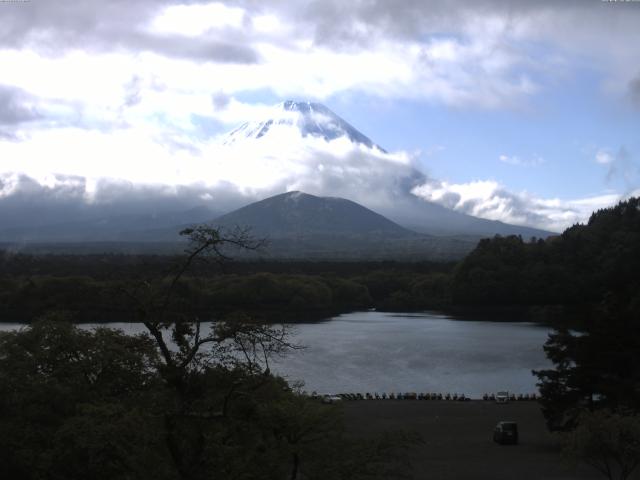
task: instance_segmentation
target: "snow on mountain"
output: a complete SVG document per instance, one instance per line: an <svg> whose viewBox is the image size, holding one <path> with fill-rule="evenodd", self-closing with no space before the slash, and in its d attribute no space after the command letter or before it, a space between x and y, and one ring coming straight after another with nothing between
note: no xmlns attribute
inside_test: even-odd
<svg viewBox="0 0 640 480"><path fill-rule="evenodd" d="M274 106L266 117L258 121L246 122L225 136L222 140L222 144L230 146L252 139L256 140L267 136L279 129L294 129L303 137L312 136L322 138L327 141L345 137L353 143L361 144L369 148L375 148L383 152L386 152L370 139L324 105L312 102L300 102L288 100Z"/></svg>
<svg viewBox="0 0 640 480"><path fill-rule="evenodd" d="M407 152L387 152L321 103L288 101L273 106L260 120L247 122L226 135L222 140L223 151L216 158L216 171L234 173L232 183L256 193L256 197L271 195L280 191L300 190L322 197L338 197L347 198L379 213L411 230L438 235L461 235L484 236L519 234L526 238L534 236L544 239L550 232L470 216L418 197L412 191L432 180L415 166ZM246 186L249 177L253 182Z"/></svg>

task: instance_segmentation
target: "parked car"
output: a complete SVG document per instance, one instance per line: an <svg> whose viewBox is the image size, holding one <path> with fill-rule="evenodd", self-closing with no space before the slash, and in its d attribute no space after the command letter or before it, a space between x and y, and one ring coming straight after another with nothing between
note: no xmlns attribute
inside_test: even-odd
<svg viewBox="0 0 640 480"><path fill-rule="evenodd" d="M508 403L510 396L509 398L509 393L505 391L501 391L496 393L495 399L496 403Z"/></svg>
<svg viewBox="0 0 640 480"><path fill-rule="evenodd" d="M516 422L512 421L499 421L494 430L493 436L493 440L497 443L502 444L518 444L518 427Z"/></svg>
<svg viewBox="0 0 640 480"><path fill-rule="evenodd" d="M327 394L322 396L322 403L328 404L332 404L339 403L342 401L342 397L335 395L329 395Z"/></svg>

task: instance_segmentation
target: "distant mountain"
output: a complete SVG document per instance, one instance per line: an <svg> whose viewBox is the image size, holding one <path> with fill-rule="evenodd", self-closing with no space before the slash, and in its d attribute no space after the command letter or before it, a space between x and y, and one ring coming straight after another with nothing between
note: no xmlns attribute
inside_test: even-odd
<svg viewBox="0 0 640 480"><path fill-rule="evenodd" d="M413 187L427 180L424 174L410 167L398 165L399 172L406 169L400 178L400 187L396 192L396 199L385 206L375 208L379 213L408 229L432 235L447 236L470 236L476 239L498 235L520 235L527 239L531 237L545 238L554 233L534 228L512 225L501 222L474 217L416 197L411 191ZM386 153L382 148L328 108L320 103L287 100L272 107L261 120L245 123L223 137L222 143L230 147L239 147L274 136L277 140L277 132L287 132L303 144L311 138L321 138L328 142L340 138L346 138L354 143ZM269 153L273 156L278 156L278 142L274 142L276 150ZM263 144L260 148L268 148Z"/></svg>
<svg viewBox="0 0 640 480"><path fill-rule="evenodd" d="M274 196L251 204L217 218L214 223L223 227L250 226L254 234L276 238L282 238L321 235L334 235L338 236L353 235L373 235L397 238L418 236L417 234L400 226L381 215L354 202L346 199L333 197L320 197L296 191Z"/></svg>
<svg viewBox="0 0 640 480"><path fill-rule="evenodd" d="M274 196L248 205L218 218L213 222L215 226L223 228L248 227L254 237L268 239L268 247L259 255L275 258L339 259L358 260L377 259L428 260L449 260L461 258L475 246L477 240L433 237L417 233L402 227L381 215L355 202L342 198L316 196L297 191Z"/></svg>
<svg viewBox="0 0 640 480"><path fill-rule="evenodd" d="M424 245L429 242L431 251L449 252L453 240L461 242L456 255L483 237L519 235L526 239L532 237L547 238L552 232L474 217L419 198L411 192L430 179L408 162L399 161L323 104L288 100L271 108L261 120L243 124L221 140L232 150L238 146L238 170L243 170L242 155L265 155L277 163L292 153L286 148L293 146L293 155L303 152L311 159L309 165L302 163L293 168L287 183L296 183L302 188L318 188L320 192L334 190L362 204L340 198L308 195L300 192L290 192L257 202L222 216L221 214L257 198L259 189L250 197L225 185L220 192L192 191L187 187L180 189L175 200L158 194L128 203L127 194L118 202L91 203L71 197L63 201L48 190L30 197L29 190L37 191L33 185L13 195L0 197L0 242L23 245L48 243L115 242L181 242L177 233L184 227L218 218L219 226L251 225L257 235L280 239L279 244L297 242L289 253L337 251L344 247L352 254L360 251L392 253L398 251L424 253ZM323 144L338 139L346 139L359 146L345 159ZM196 206L202 204L211 205L219 212ZM313 162L316 152L322 160L317 166ZM382 200L369 204L376 192ZM401 239L408 243L400 250L397 244ZM425 235L444 238L426 240ZM290 146L282 141L301 142Z"/></svg>
<svg viewBox="0 0 640 480"><path fill-rule="evenodd" d="M257 121L245 123L229 133L222 140L222 144L229 145L262 138L270 134L274 128L284 126L293 127L298 130L302 137L312 136L322 138L327 141L334 140L341 137L347 137L351 142L361 144L371 148L376 148L384 152L382 148L378 146L370 139L324 105L312 102L299 102L288 100L274 106L264 119Z"/></svg>
<svg viewBox="0 0 640 480"><path fill-rule="evenodd" d="M506 236L511 235L521 235L523 239L538 238L546 238L557 233L531 227L509 224L499 221L480 218L452 210L441 205L414 197L404 199L400 209L398 204L390 208L389 212L381 209L381 212L402 226L417 232L440 236L461 236L472 237L477 240L481 238L492 237L496 235Z"/></svg>
<svg viewBox="0 0 640 480"><path fill-rule="evenodd" d="M82 220L14 228L0 230L0 242L40 243L61 242L117 242L150 241L158 242L169 241L175 241L177 234L176 225L182 225L209 222L221 213L204 207L196 207L183 211L163 211L146 214L126 214Z"/></svg>

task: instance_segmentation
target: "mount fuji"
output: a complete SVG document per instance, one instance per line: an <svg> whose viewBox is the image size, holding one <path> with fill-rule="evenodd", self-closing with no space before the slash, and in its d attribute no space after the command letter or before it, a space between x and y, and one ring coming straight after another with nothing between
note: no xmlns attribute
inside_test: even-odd
<svg viewBox="0 0 640 480"><path fill-rule="evenodd" d="M545 238L553 233L530 227L513 225L471 216L423 199L415 195L412 190L432 180L401 154L388 152L327 107L319 103L287 100L274 106L260 120L243 123L220 140L228 148L250 153L243 156L243 163L252 155L262 155L272 171L286 164L294 171L304 171L305 175L286 177L281 191L268 191L262 198L284 191L300 190L315 195L347 198L381 214L402 226L421 233L443 236L461 236L477 238L497 235L520 235L526 238L534 237ZM338 140L347 141L350 151L332 147Z"/></svg>
<svg viewBox="0 0 640 480"><path fill-rule="evenodd" d="M232 145L252 139L259 139L265 136L281 127L294 127L303 138L310 136L322 138L328 142L343 137L349 139L352 143L361 144L369 148L374 148L386 153L386 151L377 145L370 139L328 108L320 103L287 100L276 105L272 109L267 118L262 120L244 123L226 135L222 140L223 145Z"/></svg>
<svg viewBox="0 0 640 480"><path fill-rule="evenodd" d="M261 231L289 242L284 250L305 245L306 252L331 244L332 251L341 250L346 243L337 238L359 238L355 245L369 244L389 257L406 252L440 252L439 257L462 256L479 238L498 235L546 238L551 232L474 217L426 200L414 194L418 187L433 182L405 152L388 152L322 104L288 100L268 109L263 118L243 124L223 137L213 138L206 145L212 148L199 156L180 158L175 170L188 170L191 183L168 185L141 185L104 181L96 183L102 190L93 196L99 200L103 197L108 201L86 201L83 183L78 188L54 191L25 176L23 189L14 189L17 193L0 197L0 243L16 244L92 242L175 242L177 233L187 224L220 220L225 225L232 221L253 225ZM252 209L235 210L257 203ZM297 191L305 194L277 195Z"/></svg>

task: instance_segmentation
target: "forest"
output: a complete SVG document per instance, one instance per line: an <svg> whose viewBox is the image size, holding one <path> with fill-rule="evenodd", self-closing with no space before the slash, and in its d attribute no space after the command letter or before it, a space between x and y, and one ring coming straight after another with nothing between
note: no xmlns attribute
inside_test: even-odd
<svg viewBox="0 0 640 480"><path fill-rule="evenodd" d="M395 262L228 262L221 263L198 259L182 280L180 295L202 314L212 316L239 310L265 321L283 321L292 322L326 317L336 313L369 308L410 310L443 308L450 303L450 274L455 264L424 262L409 263ZM0 259L0 317L4 321L27 322L62 304L77 322L132 321L134 309L123 292L130 286L142 281L162 281L182 259L178 256L78 255L50 255L38 256L5 253Z"/></svg>
<svg viewBox="0 0 640 480"><path fill-rule="evenodd" d="M191 301L189 288L183 290L181 282L195 260L208 256L220 260L219 246L229 243L252 249L254 241L247 237L222 237L217 230L202 226L184 233L192 242L184 257L163 276L144 280L131 279L118 285L119 293L133 312L133 318L144 325L148 333L134 336L110 328L83 329L73 323L76 312L55 311L53 304L86 295L94 300L104 285L100 280L78 281L72 276L62 278L58 295L48 298L50 310L34 319L27 328L0 334L0 477L28 479L202 479L209 478L266 479L298 478L337 479L401 478L406 471L405 452L418 438L400 431L372 438L355 438L344 429L340 410L302 394L299 387L272 374L269 367L271 358L302 347L291 343L286 327L257 322L239 311L221 314L206 332L198 317L199 305ZM105 294L103 307L115 301Z"/></svg>
<svg viewBox="0 0 640 480"><path fill-rule="evenodd" d="M639 281L636 272L640 271L640 231L638 216L638 198L594 213L586 225L575 225L556 237L526 241L516 235L481 240L475 249L459 263L373 261L365 262L240 261L236 262L211 262L204 258L197 259L182 280L180 294L205 316L240 310L266 321L297 321L325 317L332 314L366 308L402 311L437 309L456 313L518 311L521 318L547 322L565 321L580 324L606 296L616 295L637 311L640 307ZM33 255L5 252L0 257L0 317L4 321L27 322L60 304L78 321L128 321L133 310L123 293L130 285L142 281L161 281L180 260L180 256L106 254L98 255Z"/></svg>
<svg viewBox="0 0 640 480"><path fill-rule="evenodd" d="M586 225L574 225L559 236L543 240L501 237L484 240L460 263L402 262L228 262L220 247L226 242L254 249L252 237L227 237L205 225L182 232L192 241L184 256L54 255L36 256L5 252L0 263L0 317L3 321L32 323L29 328L0 335L0 472L4 478L206 478L209 471L223 472L222 478L401 478L404 453L420 439L401 433L357 442L345 432L338 410L300 395L299 389L270 374L269 359L299 346L289 343L286 321L325 317L333 313L369 308L403 311L426 309L479 312L488 309L537 313L555 328L544 347L554 367L537 372L541 406L550 430L565 432L574 449L600 448L583 429L594 425L640 446L640 431L633 430L640 407L640 224L640 199L633 198L593 214ZM132 337L108 329L82 330L73 323L107 321L143 322L149 334ZM201 321L215 320L211 332L200 331ZM631 471L640 455L636 448L629 453ZM168 348L169 337L177 349Z"/></svg>

